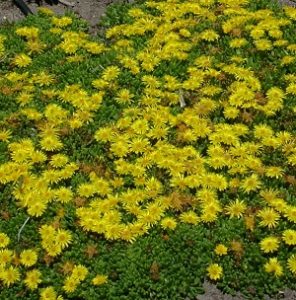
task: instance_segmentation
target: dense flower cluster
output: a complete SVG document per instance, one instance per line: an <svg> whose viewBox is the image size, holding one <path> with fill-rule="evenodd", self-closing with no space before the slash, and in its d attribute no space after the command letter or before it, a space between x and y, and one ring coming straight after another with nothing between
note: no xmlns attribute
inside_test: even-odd
<svg viewBox="0 0 296 300"><path fill-rule="evenodd" d="M112 41L108 47L101 43L92 41L86 33L66 29L74 21L69 17L57 17L43 9L51 22L50 35L58 41L53 49L68 62L75 64L108 52L114 52L114 61L105 66L99 66L96 77L91 82L91 89L84 88L83 84L70 82L62 87L54 86L59 80L51 70L36 71L28 69L48 46L41 37L41 29L33 26L18 27L15 32L25 42L26 52L15 53L11 60L12 70L6 72L0 83L0 94L14 94L18 108L17 115L31 124L33 129L32 137L14 138L13 128L6 119L0 126L0 144L6 145L9 158L0 165L0 186L12 186L12 198L30 217L44 220L39 229L41 250L54 259L75 241L75 235L69 230L45 218L51 207L60 207L58 220L62 220L66 213L60 208L75 207L78 228L84 231L103 235L106 239L132 242L158 224L169 233L181 222L199 226L210 226L225 219L241 220L247 232L263 231L257 245L266 261L260 269L277 277L283 276L285 269L296 275L296 254L291 254L283 261L275 256L279 250L296 246L296 212L295 191L296 141L292 128L295 116L296 76L292 67L295 61L296 44L285 33L285 28L296 23L296 9L286 7L280 16L268 9L255 11L246 9L250 1L218 0L181 1L169 0L165 1L147 1L144 8L135 6L129 10L130 23L113 26L106 31L106 38ZM104 147L104 154L111 162L103 173L93 168L86 170L87 176L74 187L69 182L75 175L83 173L81 164L68 152L63 139L87 127L95 126L90 140L78 147L85 148L90 143ZM11 261L18 255L8 248L11 236L0 232L0 278L7 287L21 279L20 271ZM222 240L213 250L213 261L207 268L209 278L216 281L223 276L224 268L220 265L227 256L240 251L238 242ZM61 292L73 293L81 282L88 279L89 270L85 266L77 265L72 268L62 284ZM97 124L95 120L103 104L110 99L123 110L119 119L106 125ZM36 268L26 271L23 282L33 291L43 281L42 271ZM19 255L20 264L26 267L34 266L38 259L38 250L24 249ZM62 299L52 287L40 289L40 299ZM107 275L97 275L92 278L92 285L100 285L107 282ZM5 51L5 36L0 35L0 60ZM273 71L283 75L279 82L271 81L269 75ZM138 86L122 81L122 74L129 74ZM264 58L277 55L278 65L272 65ZM179 62L183 69L177 76L172 70ZM252 60L259 57L260 69ZM137 38L146 40L139 45ZM289 115L290 120L279 117Z"/></svg>

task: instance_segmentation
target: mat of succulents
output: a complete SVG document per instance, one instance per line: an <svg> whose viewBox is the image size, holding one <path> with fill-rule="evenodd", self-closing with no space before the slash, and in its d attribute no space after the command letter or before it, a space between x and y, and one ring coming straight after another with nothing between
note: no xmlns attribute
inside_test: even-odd
<svg viewBox="0 0 296 300"><path fill-rule="evenodd" d="M296 8L264 0L174 0L142 1L111 4L99 24L100 29L95 36L90 34L88 22L69 10L60 17L47 7L40 7L36 13L14 23L4 23L0 29L0 299L56 300L69 299L154 299L228 299L239 292L235 299L258 299L294 297L296 269L296 117L296 75L295 52ZM210 294L198 297L210 286Z"/></svg>

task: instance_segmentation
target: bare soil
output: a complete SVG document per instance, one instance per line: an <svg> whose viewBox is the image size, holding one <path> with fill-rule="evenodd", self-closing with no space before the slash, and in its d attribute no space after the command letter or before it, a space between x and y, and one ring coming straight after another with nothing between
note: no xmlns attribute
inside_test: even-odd
<svg viewBox="0 0 296 300"><path fill-rule="evenodd" d="M60 3L57 5L50 5L43 1L42 5L51 9L58 15L62 15L68 10L74 11L77 15L88 21L91 31L96 31L94 30L99 20L99 19L104 13L108 5L117 1L113 0L67 0L68 3L74 5L67 5ZM12 22L20 20L26 17L22 13L14 4L12 0L0 1L0 24L6 22ZM33 13L37 13L38 6L35 1L26 1L26 3L32 11Z"/></svg>

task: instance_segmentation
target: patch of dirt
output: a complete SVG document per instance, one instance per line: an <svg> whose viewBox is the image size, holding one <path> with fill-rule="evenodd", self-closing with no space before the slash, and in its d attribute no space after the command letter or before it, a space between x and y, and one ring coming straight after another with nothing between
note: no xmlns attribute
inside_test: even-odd
<svg viewBox="0 0 296 300"><path fill-rule="evenodd" d="M294 7L296 7L296 2L294 2L295 0L294 1L288 0L279 0L279 1L282 5L286 5Z"/></svg>
<svg viewBox="0 0 296 300"><path fill-rule="evenodd" d="M205 281L203 285L203 287L205 291L205 293L196 297L196 300L244 300L246 299L241 293L237 293L235 296L227 295L229 294L224 294L213 284L207 281ZM289 289L285 289L285 290L279 292L274 298L270 298L270 297L266 295L262 300L296 300L296 291L293 291Z"/></svg>
<svg viewBox="0 0 296 300"><path fill-rule="evenodd" d="M75 12L78 16L88 21L90 28L91 32L97 31L95 29L100 17L103 15L108 5L117 1L112 0L68 0L64 2L66 2L73 5L67 5L60 3L56 5L50 5L43 1L42 2L42 6L47 7L51 9L58 15L62 15L68 10ZM17 6L11 1L0 1L0 23L19 21L25 17ZM27 0L26 3L33 13L37 13L38 6L36 2Z"/></svg>

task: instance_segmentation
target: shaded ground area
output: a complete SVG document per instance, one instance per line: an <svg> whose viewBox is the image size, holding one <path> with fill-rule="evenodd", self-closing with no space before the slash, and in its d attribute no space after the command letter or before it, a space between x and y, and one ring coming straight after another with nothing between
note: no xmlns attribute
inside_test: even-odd
<svg viewBox="0 0 296 300"><path fill-rule="evenodd" d="M90 32L96 32L96 24L98 23L99 19L104 13L108 5L115 2L114 0L67 0L68 3L73 5L67 5L61 4L50 6L44 2L43 5L52 9L56 14L63 14L67 10L72 10L79 16L87 20L90 26ZM239 293L235 296L224 294L214 285L208 282L204 283L205 294L196 296L196 300L241 300L245 298ZM0 1L0 23L16 21L24 18L24 16L18 8L14 5L12 1ZM285 290L278 293L278 294L275 298L265 297L264 300L280 299L291 300L296 300L296 291ZM35 13L39 6L33 1L27 2L30 8ZM288 0L279 0L281 4L290 5L296 7L296 2Z"/></svg>

